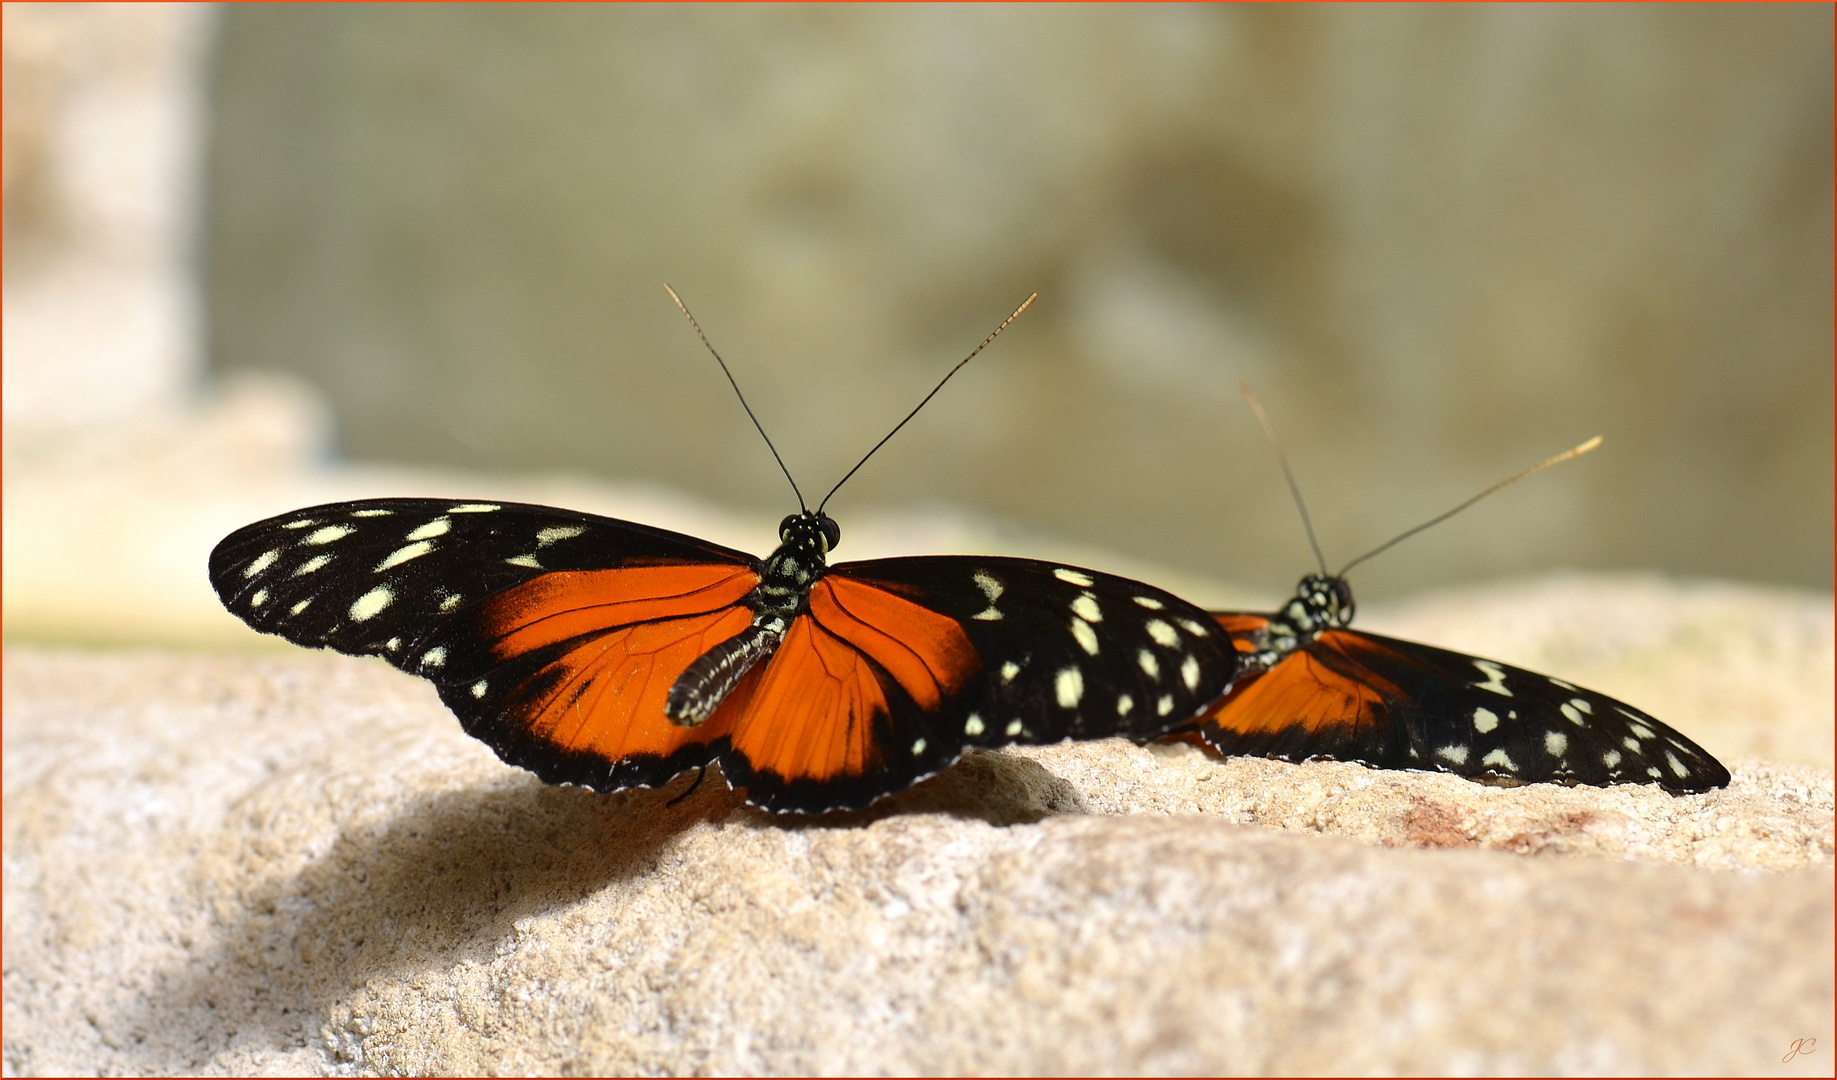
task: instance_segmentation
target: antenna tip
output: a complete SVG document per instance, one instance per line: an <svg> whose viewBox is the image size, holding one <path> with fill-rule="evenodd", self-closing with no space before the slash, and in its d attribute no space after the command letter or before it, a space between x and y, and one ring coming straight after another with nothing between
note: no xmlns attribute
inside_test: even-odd
<svg viewBox="0 0 1837 1080"><path fill-rule="evenodd" d="M1597 435L1575 448L1573 453L1578 455L1587 453L1597 448L1602 444L1603 440L1602 436Z"/></svg>

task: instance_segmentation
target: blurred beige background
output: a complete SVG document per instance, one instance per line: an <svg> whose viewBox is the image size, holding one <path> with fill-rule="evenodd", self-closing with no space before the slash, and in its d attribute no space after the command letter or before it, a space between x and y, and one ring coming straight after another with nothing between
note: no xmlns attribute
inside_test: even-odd
<svg viewBox="0 0 1837 1080"><path fill-rule="evenodd" d="M552 7L239 5L224 9L210 93L208 298L213 370L286 369L330 392L341 452L363 459L651 477L724 504L782 514L791 497L756 435L658 285L673 282L720 346L804 488L821 493L1030 289L1043 299L837 498L836 513L933 500L1207 574L1285 590L1312 560L1277 470L1234 386L1242 376L1261 389L1295 462L1329 558L1340 563L1508 473L1599 432L1606 452L1513 492L1359 570L1364 597L1531 569L1633 567L1829 588L1832 564L1832 14L1828 6L1170 7Z"/></svg>
<svg viewBox="0 0 1837 1080"><path fill-rule="evenodd" d="M852 481L835 502L849 558L913 550L987 550L1089 561L1225 605L1283 596L1312 560L1279 473L1235 387L1248 377L1271 408L1336 565L1533 461L1599 432L1604 451L1527 483L1358 569L1362 600L1553 570L1648 570L1829 591L1832 561L1832 13L1827 6L1224 7L6 5L5 392L7 634L82 640L253 640L212 600L197 568L214 540L241 523L311 501L406 493L537 499L648 520L762 551L792 498L723 380L659 288L668 279L694 307L814 499L1031 289L1042 299Z"/></svg>

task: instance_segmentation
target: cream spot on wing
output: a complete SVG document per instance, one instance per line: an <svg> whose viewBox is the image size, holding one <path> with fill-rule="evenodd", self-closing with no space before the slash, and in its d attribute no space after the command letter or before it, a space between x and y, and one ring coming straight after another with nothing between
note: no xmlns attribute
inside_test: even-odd
<svg viewBox="0 0 1837 1080"><path fill-rule="evenodd" d="M1566 752L1567 746L1567 735L1557 731L1550 731L1545 733L1544 742L1544 749L1549 756L1561 758Z"/></svg>
<svg viewBox="0 0 1837 1080"><path fill-rule="evenodd" d="M1003 662L1000 672L1001 681L1005 684L1012 682L1018 674L1021 666L1011 661Z"/></svg>
<svg viewBox="0 0 1837 1080"><path fill-rule="evenodd" d="M1457 765L1465 764L1468 754L1467 747L1459 745L1451 745L1438 748L1435 752L1436 756L1443 758Z"/></svg>
<svg viewBox="0 0 1837 1080"><path fill-rule="evenodd" d="M972 619L984 621L995 621L1003 619L1003 614L992 605L971 616Z"/></svg>
<svg viewBox="0 0 1837 1080"><path fill-rule="evenodd" d="M1572 707L1570 703L1565 702L1559 706L1559 710L1564 717L1579 726L1585 725L1586 721L1580 713Z"/></svg>
<svg viewBox="0 0 1837 1080"><path fill-rule="evenodd" d="M444 535L450 531L451 525L450 519L446 517L438 517L417 528L408 534L406 539L413 541L432 539Z"/></svg>
<svg viewBox="0 0 1837 1080"><path fill-rule="evenodd" d="M1181 626L1194 636L1203 638L1209 636L1210 630L1204 625L1189 619L1176 619Z"/></svg>
<svg viewBox="0 0 1837 1080"><path fill-rule="evenodd" d="M1481 733L1489 733L1499 725L1499 718L1491 711L1482 707L1474 709L1473 716L1473 723L1476 730Z"/></svg>
<svg viewBox="0 0 1837 1080"><path fill-rule="evenodd" d="M250 563L242 572L245 579L253 577L271 566L280 555L280 549L274 549L266 552Z"/></svg>
<svg viewBox="0 0 1837 1080"><path fill-rule="evenodd" d="M1165 606L1161 601L1155 598L1146 596L1136 596L1131 599L1139 605L1150 610L1163 610Z"/></svg>
<svg viewBox="0 0 1837 1080"><path fill-rule="evenodd" d="M323 567L333 560L328 555L318 555L308 560L295 569L291 576L298 577L311 573Z"/></svg>
<svg viewBox="0 0 1837 1080"><path fill-rule="evenodd" d="M1568 703L1580 712L1584 714L1592 714L1592 706L1588 701L1578 698L1572 698Z"/></svg>
<svg viewBox="0 0 1837 1080"><path fill-rule="evenodd" d="M350 606L349 613L353 620L363 622L373 617L390 605L394 598L393 592L387 587L379 586L363 594Z"/></svg>
<svg viewBox="0 0 1837 1080"><path fill-rule="evenodd" d="M1633 723L1629 725L1629 729L1634 736L1642 740L1650 740L1656 738L1651 729L1639 723Z"/></svg>
<svg viewBox="0 0 1837 1080"><path fill-rule="evenodd" d="M1087 654L1095 656L1099 651L1099 640L1093 628L1082 619L1074 618L1071 622L1071 631L1074 638Z"/></svg>
<svg viewBox="0 0 1837 1080"><path fill-rule="evenodd" d="M540 569L542 567L533 554L517 555L504 561L508 564Z"/></svg>
<svg viewBox="0 0 1837 1080"><path fill-rule="evenodd" d="M1554 677L1546 676L1550 682L1562 688L1574 691L1578 690L1578 687L1563 680Z"/></svg>
<svg viewBox="0 0 1837 1080"><path fill-rule="evenodd" d="M1133 699L1131 695L1125 693L1118 696L1117 703L1117 714L1120 716L1126 716L1132 711L1133 705Z"/></svg>
<svg viewBox="0 0 1837 1080"><path fill-rule="evenodd" d="M1172 711L1175 704L1171 695L1163 695L1157 700L1156 707L1157 716L1168 716Z"/></svg>
<svg viewBox="0 0 1837 1080"><path fill-rule="evenodd" d="M447 654L444 646L437 646L425 653L421 659L422 666L429 667L443 667Z"/></svg>
<svg viewBox="0 0 1837 1080"><path fill-rule="evenodd" d="M394 511L387 509L374 509L357 510L352 512L352 517L373 517L388 516L392 515Z"/></svg>
<svg viewBox="0 0 1837 1080"><path fill-rule="evenodd" d="M400 648L402 643L399 637L392 637L383 644L385 649L392 652Z"/></svg>
<svg viewBox="0 0 1837 1080"><path fill-rule="evenodd" d="M1071 604L1071 609L1076 616L1090 623L1097 623L1102 621L1102 613L1094 597L1088 593L1079 595Z"/></svg>
<svg viewBox="0 0 1837 1080"><path fill-rule="evenodd" d="M585 532L585 528L580 526L552 526L540 530L537 535L537 541L538 547L544 546L579 536Z"/></svg>
<svg viewBox="0 0 1837 1080"><path fill-rule="evenodd" d="M426 554L434 550L434 546L431 542L423 540L403 547L393 552L376 567L376 572L381 572Z"/></svg>
<svg viewBox="0 0 1837 1080"><path fill-rule="evenodd" d="M1020 736L1024 729L1021 719L1014 719L1005 727L1005 734L1010 737Z"/></svg>
<svg viewBox="0 0 1837 1080"><path fill-rule="evenodd" d="M927 741L923 738L919 738L912 743L911 752L915 756L923 753L927 745Z"/></svg>
<svg viewBox="0 0 1837 1080"><path fill-rule="evenodd" d="M1177 647L1179 641L1178 634L1169 624L1158 619L1150 619L1144 624L1144 628L1157 644L1169 648Z"/></svg>
<svg viewBox="0 0 1837 1080"><path fill-rule="evenodd" d="M1200 666L1196 658L1188 655L1183 661L1180 669L1182 680L1189 691L1196 691L1200 673Z"/></svg>
<svg viewBox="0 0 1837 1080"><path fill-rule="evenodd" d="M1094 584L1094 579L1082 572L1067 568L1055 568L1053 574L1057 579L1082 587L1088 587Z"/></svg>
<svg viewBox="0 0 1837 1080"><path fill-rule="evenodd" d="M1604 765L1611 769L1615 768L1623 758L1618 751L1613 750L1609 750L1602 754L1602 760Z"/></svg>
<svg viewBox="0 0 1837 1080"><path fill-rule="evenodd" d="M972 580L985 595L991 605L1004 592L1004 586L999 580L986 570L976 570L972 576Z"/></svg>
<svg viewBox="0 0 1837 1080"><path fill-rule="evenodd" d="M316 519L300 519L302 520L287 523L283 525L283 528L294 530L311 527L317 524Z"/></svg>
<svg viewBox="0 0 1837 1080"><path fill-rule="evenodd" d="M1635 754L1641 753L1641 748L1638 740L1630 737L1622 739L1622 745Z"/></svg>
<svg viewBox="0 0 1837 1080"><path fill-rule="evenodd" d="M267 589L258 589L250 598L250 607L260 607L268 597Z"/></svg>
<svg viewBox="0 0 1837 1080"><path fill-rule="evenodd" d="M302 613L312 603L312 598L309 597L291 606L290 610L290 614L296 616Z"/></svg>
<svg viewBox="0 0 1837 1080"><path fill-rule="evenodd" d="M463 600L462 596L456 594L445 596L439 603L439 611L446 612L453 610L461 604Z"/></svg>
<svg viewBox="0 0 1837 1080"><path fill-rule="evenodd" d="M501 509L501 505L486 503L463 503L448 508L448 513L479 513L492 512Z"/></svg>
<svg viewBox="0 0 1837 1080"><path fill-rule="evenodd" d="M1484 681L1471 684L1478 688L1488 690L1504 696L1513 696L1510 690L1504 685L1505 673L1499 664L1489 661L1476 659L1472 661L1485 677Z"/></svg>
<svg viewBox="0 0 1837 1080"><path fill-rule="evenodd" d="M1060 707L1069 709L1076 707L1081 699L1084 687L1081 670L1074 666L1061 669L1055 676L1054 687L1056 700Z"/></svg>
<svg viewBox="0 0 1837 1080"><path fill-rule="evenodd" d="M1667 761L1674 773L1681 778L1687 776L1689 771L1676 755L1667 750L1666 757Z"/></svg>
<svg viewBox="0 0 1837 1080"><path fill-rule="evenodd" d="M322 545L331 543L351 534L356 530L348 526L338 525L328 525L315 531L307 536L304 542L311 545Z"/></svg>
<svg viewBox="0 0 1837 1080"><path fill-rule="evenodd" d="M981 735L985 729L984 723L978 714L972 712L967 716L964 727L965 734L973 737Z"/></svg>
<svg viewBox="0 0 1837 1080"><path fill-rule="evenodd" d="M1517 767L1504 750L1496 749L1486 754L1482 759L1482 764L1506 769L1510 771L1517 772Z"/></svg>
<svg viewBox="0 0 1837 1080"><path fill-rule="evenodd" d="M1152 679L1159 679L1159 669L1157 660L1149 650L1142 649L1138 651L1138 664L1143 672Z"/></svg>
<svg viewBox="0 0 1837 1080"><path fill-rule="evenodd" d="M470 692L475 699L482 699L487 690L487 680L480 680L470 686Z"/></svg>
<svg viewBox="0 0 1837 1080"><path fill-rule="evenodd" d="M1662 778L1662 774L1658 768L1654 767L1648 767L1646 771L1647 775L1655 779L1659 779Z"/></svg>

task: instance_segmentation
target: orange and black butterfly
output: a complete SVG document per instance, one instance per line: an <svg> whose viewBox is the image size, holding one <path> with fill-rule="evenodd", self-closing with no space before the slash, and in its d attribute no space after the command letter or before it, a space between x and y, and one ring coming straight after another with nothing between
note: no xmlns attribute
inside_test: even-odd
<svg viewBox="0 0 1837 1080"><path fill-rule="evenodd" d="M1231 640L1201 609L1146 584L1085 569L1026 559L962 556L907 557L829 565L841 529L820 507L784 518L778 548L766 559L646 525L543 506L427 499L378 499L306 508L241 528L210 555L210 578L225 607L253 627L303 645L377 657L431 681L468 732L544 780L607 790L661 785L686 770L718 762L726 779L764 809L812 813L862 806L944 768L969 748L1113 736L1154 737L1192 721L1229 688L1239 663Z"/></svg>
<svg viewBox="0 0 1837 1080"><path fill-rule="evenodd" d="M1345 571L1408 536L1444 519L1504 485L1599 445L1596 439L1519 474L1355 560L1337 574L1307 574L1293 598L1276 613L1216 612L1212 616L1238 649L1242 666L1233 688L1197 726L1205 741L1226 755L1262 756L1291 761L1322 759L1355 762L1378 768L1442 771L1485 782L1602 785L1651 782L1675 793L1694 793L1728 785L1729 771L1694 742L1655 718L1623 702L1550 676L1462 653L1349 629L1355 606Z"/></svg>

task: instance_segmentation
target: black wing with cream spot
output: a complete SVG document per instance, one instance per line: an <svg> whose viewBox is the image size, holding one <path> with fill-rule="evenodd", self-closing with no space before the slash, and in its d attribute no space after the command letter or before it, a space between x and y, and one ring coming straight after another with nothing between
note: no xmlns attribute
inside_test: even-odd
<svg viewBox="0 0 1837 1080"><path fill-rule="evenodd" d="M1332 629L1241 684L1200 729L1207 740L1224 753L1267 756L1296 761L1318 758L1353 761L1380 768L1436 770L1475 779L1593 785L1652 783L1681 794L1727 786L1731 775L1716 759L1676 730L1628 704L1559 679L1482 658L1412 642L1343 629ZM1223 615L1221 620L1250 620L1254 617Z"/></svg>
<svg viewBox="0 0 1837 1080"><path fill-rule="evenodd" d="M728 563L757 568L754 557L683 535L624 521L544 506L480 501L423 499L378 499L324 505L295 511L240 528L217 545L209 559L210 581L226 608L254 628L299 644L359 655L381 655L403 670L440 680L415 645L430 632L480 600L550 572L678 563Z"/></svg>
<svg viewBox="0 0 1837 1080"><path fill-rule="evenodd" d="M942 710L896 715L889 744L906 749L925 765L919 776L942 769L968 748L1119 736L1151 739L1190 722L1230 688L1239 662L1228 638L1200 608L1152 586L1129 579L1034 560L937 555L845 563L829 571L919 603L959 624L980 658L981 669Z"/></svg>

